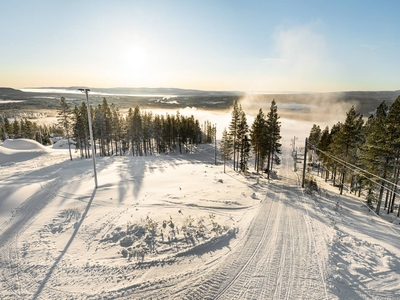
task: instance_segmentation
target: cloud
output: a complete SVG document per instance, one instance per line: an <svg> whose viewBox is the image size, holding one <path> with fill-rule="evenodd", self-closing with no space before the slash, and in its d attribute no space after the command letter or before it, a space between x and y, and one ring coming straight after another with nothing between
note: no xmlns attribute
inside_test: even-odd
<svg viewBox="0 0 400 300"><path fill-rule="evenodd" d="M262 60L267 76L268 90L315 91L330 91L329 85L332 81L332 76L336 71L337 65L330 57L328 46L325 36L321 33L324 26L323 22L319 21L315 21L309 23L290 27L284 26L278 26L272 35L273 45L272 49L268 56Z"/></svg>
<svg viewBox="0 0 400 300"><path fill-rule="evenodd" d="M274 42L274 49L280 60L290 61L295 68L298 65L303 65L310 62L314 65L320 64L322 59L327 55L327 51L326 42L324 36L318 32L318 28L322 22L313 22L308 24L290 28L277 28L273 36Z"/></svg>

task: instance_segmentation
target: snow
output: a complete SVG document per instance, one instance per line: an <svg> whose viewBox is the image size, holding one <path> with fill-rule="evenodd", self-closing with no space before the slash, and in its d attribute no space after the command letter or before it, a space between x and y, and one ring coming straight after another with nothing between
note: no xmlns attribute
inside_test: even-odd
<svg viewBox="0 0 400 300"><path fill-rule="evenodd" d="M4 141L2 146L9 149L18 150L38 150L45 151L46 147L37 142L33 140L25 139L18 139L14 140L10 139L8 139Z"/></svg>
<svg viewBox="0 0 400 300"><path fill-rule="evenodd" d="M2 165L20 162L33 159L34 158L46 154L47 150L45 147L35 141L31 140L23 139L13 140L9 139L4 141L4 142L0 148L0 165Z"/></svg>
<svg viewBox="0 0 400 300"><path fill-rule="evenodd" d="M52 148L55 149L69 149L68 143L68 139L59 139L53 144ZM75 143L71 138L70 141L70 146L71 150L75 149Z"/></svg>
<svg viewBox="0 0 400 300"><path fill-rule="evenodd" d="M339 196L336 188L316 177L321 191L310 196L299 187L299 175L292 171L293 162L290 156L289 142L294 134L290 133L284 137L283 165L275 167L276 175L270 181L260 174L251 173L246 176L232 171L230 163L225 174L223 164L214 165L214 148L209 145L200 145L193 154L176 154L142 157L123 156L97 157L97 166L99 187L95 190L91 159L74 158L70 162L68 150L38 146L36 142L25 140L5 141L0 151L0 299L314 299L395 299L400 293L400 244L398 220L391 215L382 219L368 210L358 198L348 194ZM292 123L282 125L290 129Z"/></svg>

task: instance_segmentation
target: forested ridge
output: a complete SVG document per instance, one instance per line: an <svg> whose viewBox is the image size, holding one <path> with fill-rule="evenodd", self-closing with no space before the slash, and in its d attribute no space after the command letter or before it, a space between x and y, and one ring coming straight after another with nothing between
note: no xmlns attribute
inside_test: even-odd
<svg viewBox="0 0 400 300"><path fill-rule="evenodd" d="M319 125L314 124L308 138L308 147L315 152L318 159L318 165L326 181L331 180L334 186L338 186L340 193L346 188L360 197L364 194L368 206L374 209L378 215L383 207L388 214L394 212L396 199L399 199L398 186L400 171L400 95L389 107L383 100L373 113L366 119L352 107L347 113L344 122L338 122L330 128L326 126L322 131ZM397 209L397 215L399 217L400 209Z"/></svg>

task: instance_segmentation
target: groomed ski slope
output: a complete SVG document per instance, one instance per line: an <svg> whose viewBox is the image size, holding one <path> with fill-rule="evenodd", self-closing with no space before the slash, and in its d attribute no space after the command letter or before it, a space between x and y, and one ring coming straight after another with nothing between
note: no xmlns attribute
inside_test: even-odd
<svg viewBox="0 0 400 300"><path fill-rule="evenodd" d="M350 195L338 196L336 190L318 178L321 192L314 195L303 194L298 177L292 170L293 163L288 146L284 147L281 166L275 168L276 173L269 181L254 174L245 177L228 168L224 174L222 165L214 166L214 150L211 146L200 147L195 154L145 157L110 157L98 159L99 188L94 190L91 168L91 160L69 159L68 150L44 150L40 155L28 153L25 144L20 153L25 153L25 159L1 165L0 190L0 299L396 299L400 293L400 241L396 225L370 214L358 199ZM131 224L144 228L151 222L158 224L156 251L146 253L146 257L128 260L121 255L121 245L110 241L109 236ZM184 238L183 228L190 227L189 222L202 224L205 230L204 236L191 242ZM172 221L180 230L174 242L161 241L161 230L166 235L169 227L161 228L164 221ZM217 234L211 229L216 224L222 228ZM146 244L144 235L138 243Z"/></svg>

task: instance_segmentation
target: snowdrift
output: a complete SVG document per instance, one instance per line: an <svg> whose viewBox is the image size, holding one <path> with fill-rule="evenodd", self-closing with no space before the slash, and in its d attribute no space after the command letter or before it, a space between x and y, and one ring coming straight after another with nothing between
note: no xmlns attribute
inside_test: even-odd
<svg viewBox="0 0 400 300"><path fill-rule="evenodd" d="M33 140L27 139L18 139L14 140L12 139L8 139L6 140L5 140L2 146L9 149L18 150L41 150L46 151L46 147L45 147L39 143Z"/></svg>
<svg viewBox="0 0 400 300"><path fill-rule="evenodd" d="M25 161L32 159L47 153L47 148L35 141L27 139L21 139L15 140L7 139L0 148L0 165Z"/></svg>
<svg viewBox="0 0 400 300"><path fill-rule="evenodd" d="M58 141L54 143L52 147L54 149L68 149L68 140L66 139L59 139L61 140L56 140ZM70 141L71 149L75 149L76 147L75 145L76 143L70 139Z"/></svg>

